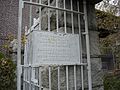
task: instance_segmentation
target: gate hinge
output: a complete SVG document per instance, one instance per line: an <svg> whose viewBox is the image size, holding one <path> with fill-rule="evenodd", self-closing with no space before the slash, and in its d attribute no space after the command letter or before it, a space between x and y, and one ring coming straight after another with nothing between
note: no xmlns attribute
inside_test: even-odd
<svg viewBox="0 0 120 90"><path fill-rule="evenodd" d="M20 74L22 74L22 66L21 64L19 68L20 70Z"/></svg>
<svg viewBox="0 0 120 90"><path fill-rule="evenodd" d="M22 8L24 8L24 2L22 0Z"/></svg>

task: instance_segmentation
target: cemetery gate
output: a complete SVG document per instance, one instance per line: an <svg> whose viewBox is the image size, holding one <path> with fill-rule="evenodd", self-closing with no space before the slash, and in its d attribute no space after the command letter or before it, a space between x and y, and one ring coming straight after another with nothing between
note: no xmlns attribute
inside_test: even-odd
<svg viewBox="0 0 120 90"><path fill-rule="evenodd" d="M86 1L84 0L36 0L38 1L32 0L19 0L19 12L18 33L18 42L17 63L17 90L22 90L20 89L27 90L84 90L89 89L87 90L92 90L91 72L90 55L89 42L88 25L87 16L86 5ZM22 56L21 51L23 49L23 45L22 42L21 44L23 27L25 27L25 31L26 41L24 45L24 64L20 62L23 61L21 57ZM24 11L26 11L28 16L24 18ZM26 20L24 23L25 18L29 18L27 25L24 24L28 21ZM36 14L39 16L36 18L34 18L34 14ZM27 6L28 7L28 11L24 10ZM36 12L32 12L34 7ZM85 46L85 49L83 49L83 42ZM87 53L84 57L83 53ZM22 80L21 76L23 76Z"/></svg>

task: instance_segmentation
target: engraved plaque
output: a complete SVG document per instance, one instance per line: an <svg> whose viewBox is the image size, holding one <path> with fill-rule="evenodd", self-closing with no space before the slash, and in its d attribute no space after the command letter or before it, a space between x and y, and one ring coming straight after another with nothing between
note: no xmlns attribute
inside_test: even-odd
<svg viewBox="0 0 120 90"><path fill-rule="evenodd" d="M32 58L33 56L32 60L32 64L40 64L38 65L43 64L56 64L60 65L62 64L64 65L69 64L67 65L72 64L79 64L80 62L80 57L79 40L79 35L77 34L70 34L58 33L50 32L38 31L34 31L30 34L32 34L32 54L33 52Z"/></svg>

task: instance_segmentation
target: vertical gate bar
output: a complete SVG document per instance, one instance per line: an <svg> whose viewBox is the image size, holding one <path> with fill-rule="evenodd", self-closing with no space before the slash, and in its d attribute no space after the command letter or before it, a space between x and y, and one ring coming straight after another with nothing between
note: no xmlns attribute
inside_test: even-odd
<svg viewBox="0 0 120 90"><path fill-rule="evenodd" d="M29 72L29 67L27 67L26 73L27 71L26 80L29 81L29 74L28 76ZM29 83L26 84L27 89L29 89L28 86L29 88Z"/></svg>
<svg viewBox="0 0 120 90"><path fill-rule="evenodd" d="M32 30L31 26L32 28L32 5L30 5L29 11L30 9L29 15L30 19L29 17L29 24L30 32ZM32 59L30 59L30 63L32 63ZM30 53L32 50L32 48L30 48ZM29 1L32 2L32 0ZM32 58L32 56L29 57Z"/></svg>
<svg viewBox="0 0 120 90"><path fill-rule="evenodd" d="M28 81L29 81L28 76L28 70L29 70L27 66L26 68L26 81ZM26 87L29 87L28 83L26 82Z"/></svg>
<svg viewBox="0 0 120 90"><path fill-rule="evenodd" d="M42 87L41 82L42 82L41 77L41 65L39 68L39 72L38 76L39 80L39 90L41 90L41 85Z"/></svg>
<svg viewBox="0 0 120 90"><path fill-rule="evenodd" d="M81 68L81 76L82 86L82 90L84 90L84 70L83 72L84 67L82 65Z"/></svg>
<svg viewBox="0 0 120 90"><path fill-rule="evenodd" d="M66 66L66 80L67 90L69 90L69 86L68 75L68 66Z"/></svg>
<svg viewBox="0 0 120 90"><path fill-rule="evenodd" d="M27 81L29 81L28 76L28 72L29 70L27 66L26 68L26 80ZM26 87L29 87L27 82L26 83L26 85L25 88L28 89Z"/></svg>
<svg viewBox="0 0 120 90"><path fill-rule="evenodd" d="M72 25L72 32L74 35L74 24L73 17L73 13L71 13L71 17ZM71 11L73 11L73 1L71 0Z"/></svg>
<svg viewBox="0 0 120 90"><path fill-rule="evenodd" d="M50 33L50 8L48 8L48 30ZM48 6L50 6L50 0L48 0Z"/></svg>
<svg viewBox="0 0 120 90"><path fill-rule="evenodd" d="M32 67L32 74L31 78L35 79L35 74L36 70L34 69L37 67ZM32 89L33 90L35 90L35 85L33 84L35 84L33 80Z"/></svg>
<svg viewBox="0 0 120 90"><path fill-rule="evenodd" d="M29 86L28 84L29 90L31 90L30 87L30 67L28 67L28 76Z"/></svg>
<svg viewBox="0 0 120 90"><path fill-rule="evenodd" d="M57 31L58 33L59 26L58 15L58 10L56 10L56 21L57 25L56 23L57 27ZM56 6L58 9L58 0L56 0Z"/></svg>
<svg viewBox="0 0 120 90"><path fill-rule="evenodd" d="M64 27L65 31L64 29L65 33L67 33L67 29L66 22L66 11L64 11ZM64 9L66 9L66 5L65 0L64 1Z"/></svg>
<svg viewBox="0 0 120 90"><path fill-rule="evenodd" d="M26 74L26 68L24 67L26 63L27 58L26 59L25 57L27 57L27 43L26 41L24 47L24 59L23 70L23 90L27 89L25 87ZM27 26L25 26L25 37L27 34Z"/></svg>
<svg viewBox="0 0 120 90"><path fill-rule="evenodd" d="M89 90L92 90L92 85L91 72L91 67L90 54L90 48L89 43L90 45L89 40L88 27L87 13L86 2L86 0L83 1L84 7L84 13L85 21L85 25L86 39L86 46L87 52L87 56L88 70L88 80Z"/></svg>
<svg viewBox="0 0 120 90"><path fill-rule="evenodd" d="M29 42L28 42L28 38L26 38L26 65L28 65L29 64L29 61L28 61L28 44ZM24 61L25 62L25 61ZM25 63L24 63L25 64Z"/></svg>
<svg viewBox="0 0 120 90"><path fill-rule="evenodd" d="M60 90L60 66L58 66L58 90Z"/></svg>
<svg viewBox="0 0 120 90"><path fill-rule="evenodd" d="M22 7L23 3L22 5L23 1L21 0L19 0L19 10L18 14L19 12L18 16L19 14L18 19L18 39L17 37L18 41L17 52L17 90L21 90L21 69L20 71L21 67L21 38L22 24Z"/></svg>
<svg viewBox="0 0 120 90"><path fill-rule="evenodd" d="M49 90L51 90L51 66L49 66Z"/></svg>
<svg viewBox="0 0 120 90"><path fill-rule="evenodd" d="M41 14L41 5L39 8L39 30L41 30L41 17L42 19ZM39 4L41 4L41 0L39 0Z"/></svg>
<svg viewBox="0 0 120 90"><path fill-rule="evenodd" d="M29 18L30 16L29 21L29 26L31 32L32 20L32 6L30 4L30 7ZM32 0L29 1L32 2Z"/></svg>
<svg viewBox="0 0 120 90"><path fill-rule="evenodd" d="M28 82L29 80L29 67L27 67L27 71L26 71L27 73L26 77Z"/></svg>
<svg viewBox="0 0 120 90"><path fill-rule="evenodd" d="M83 72L84 67L82 65L81 68L81 76L82 86L82 90L84 90L84 70Z"/></svg>
<svg viewBox="0 0 120 90"><path fill-rule="evenodd" d="M80 14L78 14L78 21L79 33L79 39L80 51L80 63L83 63L82 54L82 46L81 33L81 27L80 18ZM83 66L81 66L81 76L82 86L82 90L84 90L84 77L83 70ZM79 12L81 11L78 9L80 9L79 5L79 1L77 1L78 11Z"/></svg>
<svg viewBox="0 0 120 90"><path fill-rule="evenodd" d="M29 89L29 85L30 81L29 80L29 67L27 67L27 81L29 82L27 85L26 88Z"/></svg>
<svg viewBox="0 0 120 90"><path fill-rule="evenodd" d="M77 88L76 85L77 87L76 82L76 65L74 65L74 82L75 90L77 90Z"/></svg>
<svg viewBox="0 0 120 90"><path fill-rule="evenodd" d="M31 90L31 85L32 87L31 82L31 76L32 72L31 74L32 70L32 67L30 65L29 70L29 90Z"/></svg>
<svg viewBox="0 0 120 90"><path fill-rule="evenodd" d="M25 80L26 82L25 75L26 77L25 73L26 74L25 70L27 69L23 67L23 74L24 72L23 77L23 90L27 90L25 88Z"/></svg>

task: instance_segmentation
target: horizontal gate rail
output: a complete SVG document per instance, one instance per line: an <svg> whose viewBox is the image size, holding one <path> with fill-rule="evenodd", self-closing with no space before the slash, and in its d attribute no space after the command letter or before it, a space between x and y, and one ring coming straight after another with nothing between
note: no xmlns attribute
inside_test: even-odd
<svg viewBox="0 0 120 90"><path fill-rule="evenodd" d="M27 4L32 5L45 7L57 10L66 11L67 12L79 14L84 15L84 13L80 12L74 10L73 12L73 10L65 9L59 7L59 8L54 6L50 6L43 4L41 4L33 2L27 1L23 1L24 4Z"/></svg>
<svg viewBox="0 0 120 90"><path fill-rule="evenodd" d="M61 64L57 65L59 64L51 64L49 65L45 64L41 65L43 64L39 65L20 65L25 68L30 67L37 67L46 66L44 65L49 66L72 66L74 65L73 64L64 64L66 65ZM87 66L89 64L85 63L81 63L79 64L74 64L75 65L82 66Z"/></svg>

